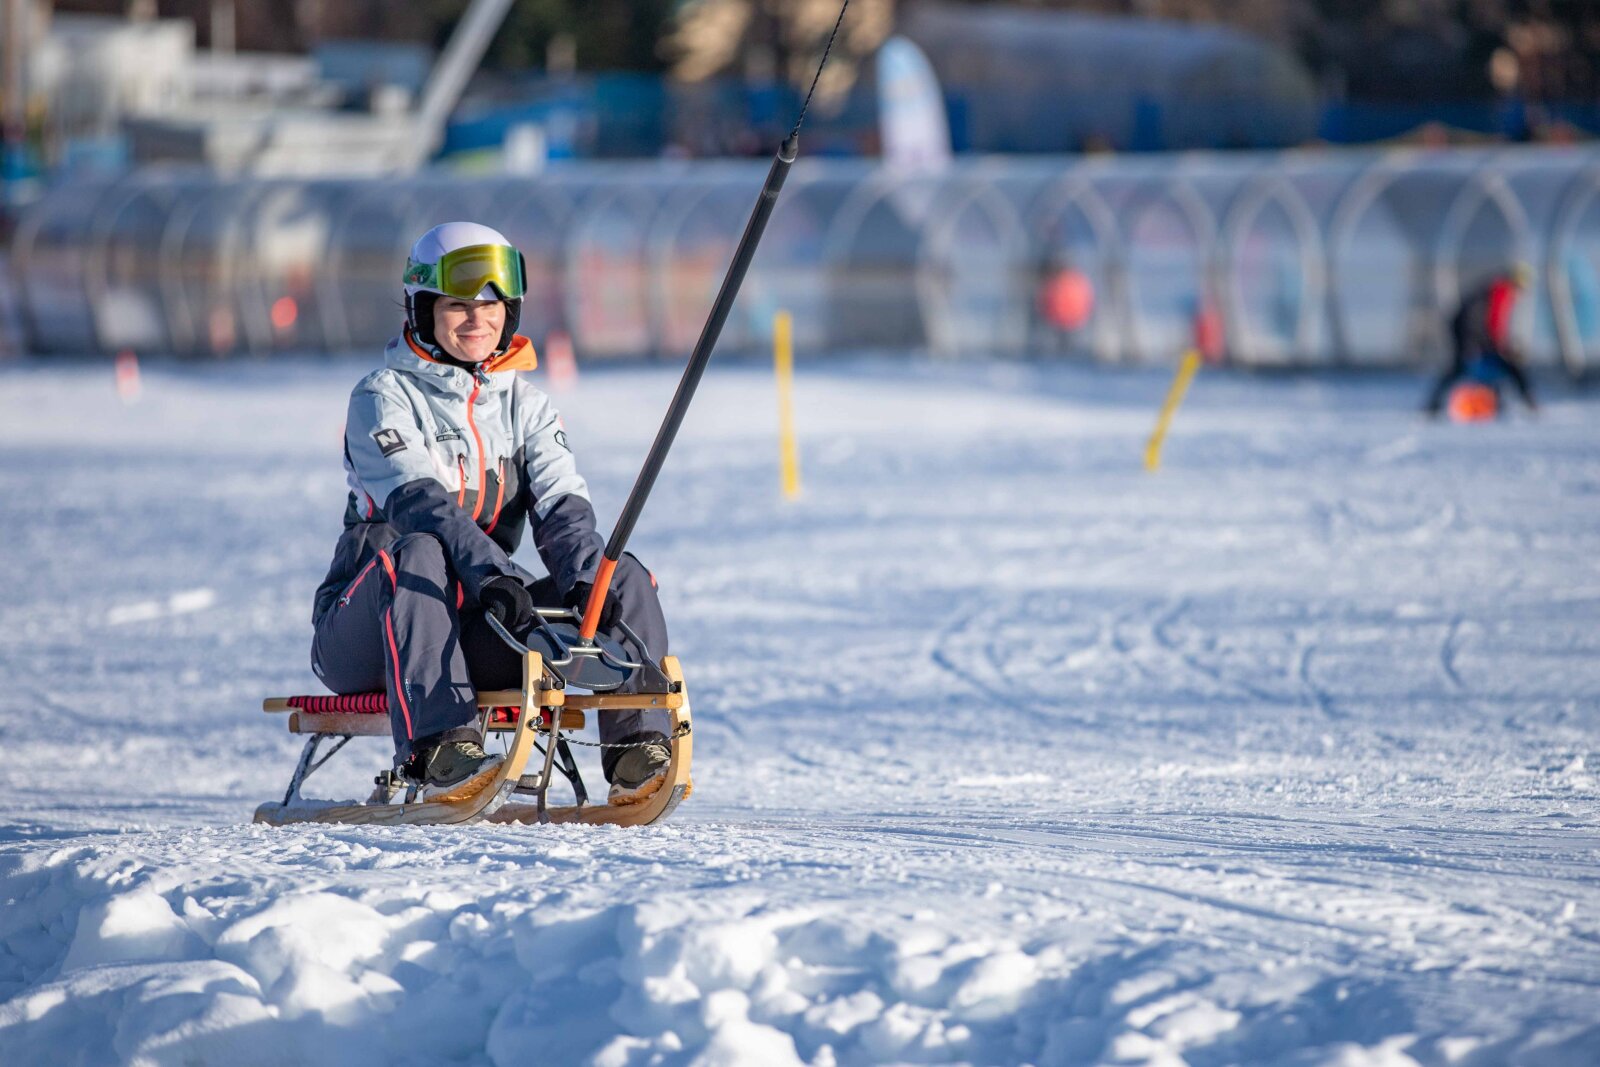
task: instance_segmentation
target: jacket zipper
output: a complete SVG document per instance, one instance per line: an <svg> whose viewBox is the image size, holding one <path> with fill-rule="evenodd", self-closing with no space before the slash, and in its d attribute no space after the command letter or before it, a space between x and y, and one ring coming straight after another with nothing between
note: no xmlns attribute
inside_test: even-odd
<svg viewBox="0 0 1600 1067"><path fill-rule="evenodd" d="M492 533L497 524L504 498L505 466L503 457L497 464L497 489L496 500L489 524L485 529L485 533Z"/></svg>
<svg viewBox="0 0 1600 1067"><path fill-rule="evenodd" d="M481 515L486 477L486 459L481 439L474 417L475 403L483 382L475 376L474 385L467 402L467 417L468 425L473 437L477 453L479 490L472 517L476 522Z"/></svg>

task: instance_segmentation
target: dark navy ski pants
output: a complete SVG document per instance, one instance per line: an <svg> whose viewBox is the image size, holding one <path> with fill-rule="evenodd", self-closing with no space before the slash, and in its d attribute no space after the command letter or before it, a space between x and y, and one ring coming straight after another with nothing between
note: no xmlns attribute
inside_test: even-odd
<svg viewBox="0 0 1600 1067"><path fill-rule="evenodd" d="M398 765L409 759L418 743L465 739L480 740L476 694L479 689L521 688L522 661L485 622L480 608L459 606L460 591L440 541L428 533L403 536L372 559L317 622L312 651L312 669L335 694L386 690ZM657 660L668 652L666 625L651 575L634 557L624 554L610 585L621 615ZM599 716L600 741L614 744L669 732L669 715L664 709L605 713ZM530 594L537 606L560 606L555 583L547 578L529 583ZM636 660L646 655L617 628L604 632ZM603 765L608 780L620 750L604 750Z"/></svg>

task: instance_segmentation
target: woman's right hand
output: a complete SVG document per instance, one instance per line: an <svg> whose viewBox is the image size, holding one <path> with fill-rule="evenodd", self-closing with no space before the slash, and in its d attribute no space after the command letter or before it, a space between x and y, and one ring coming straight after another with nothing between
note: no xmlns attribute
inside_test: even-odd
<svg viewBox="0 0 1600 1067"><path fill-rule="evenodd" d="M497 618L505 628L515 634L523 633L532 623L535 609L530 593L520 580L510 576L501 575L489 579L482 586L479 595L479 601L485 612Z"/></svg>

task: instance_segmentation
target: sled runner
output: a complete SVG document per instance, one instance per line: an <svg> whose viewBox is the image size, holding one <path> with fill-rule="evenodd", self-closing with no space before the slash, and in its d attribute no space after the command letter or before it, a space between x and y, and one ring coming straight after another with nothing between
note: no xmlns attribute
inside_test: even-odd
<svg viewBox="0 0 1600 1067"><path fill-rule="evenodd" d="M266 699L262 707L266 712L288 712L288 730L309 736L282 802L261 804L253 821L275 825L307 823L412 824L577 822L595 824L646 825L667 817L691 791L690 768L692 749L690 709L677 657L665 656L660 663L666 691L634 694L570 693L539 651L525 649L522 689L479 692L478 699L486 741L495 734L507 739L505 757L493 780L471 797L453 802L415 801L416 787L391 770L377 776L374 792L363 802L306 799L299 793L306 780L354 736L391 736L385 693L339 696L296 696ZM599 716L620 710L666 708L671 712L670 763L656 790L625 802L588 804L585 785L569 750L565 731L583 729L589 711ZM575 804L550 807L547 795L558 771L572 786ZM327 741L332 746L319 757L318 752Z"/></svg>

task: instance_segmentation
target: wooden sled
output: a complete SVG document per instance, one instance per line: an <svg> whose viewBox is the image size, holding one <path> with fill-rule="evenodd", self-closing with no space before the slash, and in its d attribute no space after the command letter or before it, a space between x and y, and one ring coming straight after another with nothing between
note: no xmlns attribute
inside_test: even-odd
<svg viewBox="0 0 1600 1067"><path fill-rule="evenodd" d="M505 758L492 782L468 799L450 802L414 801L415 790L391 771L378 775L375 792L364 802L306 799L299 792L306 779L354 736L391 736L391 728L381 693L348 698L314 697L268 698L262 705L266 712L288 712L289 731L309 736L283 801L261 804L253 815L256 823L453 824L470 822L647 825L667 817L692 790L690 775L692 748L690 707L677 657L663 657L660 667L670 683L669 692L632 694L574 694L547 672L539 651L525 653L522 689L479 692L486 741L493 734L510 735ZM589 710L599 715L619 710L669 708L671 762L658 790L630 802L589 804L563 741L563 731L583 728ZM573 784L578 803L567 806L548 806L546 796L558 773L564 773ZM342 704L364 710L307 710ZM320 745L331 740L333 746L318 759ZM518 796L531 796L534 802L518 801Z"/></svg>

